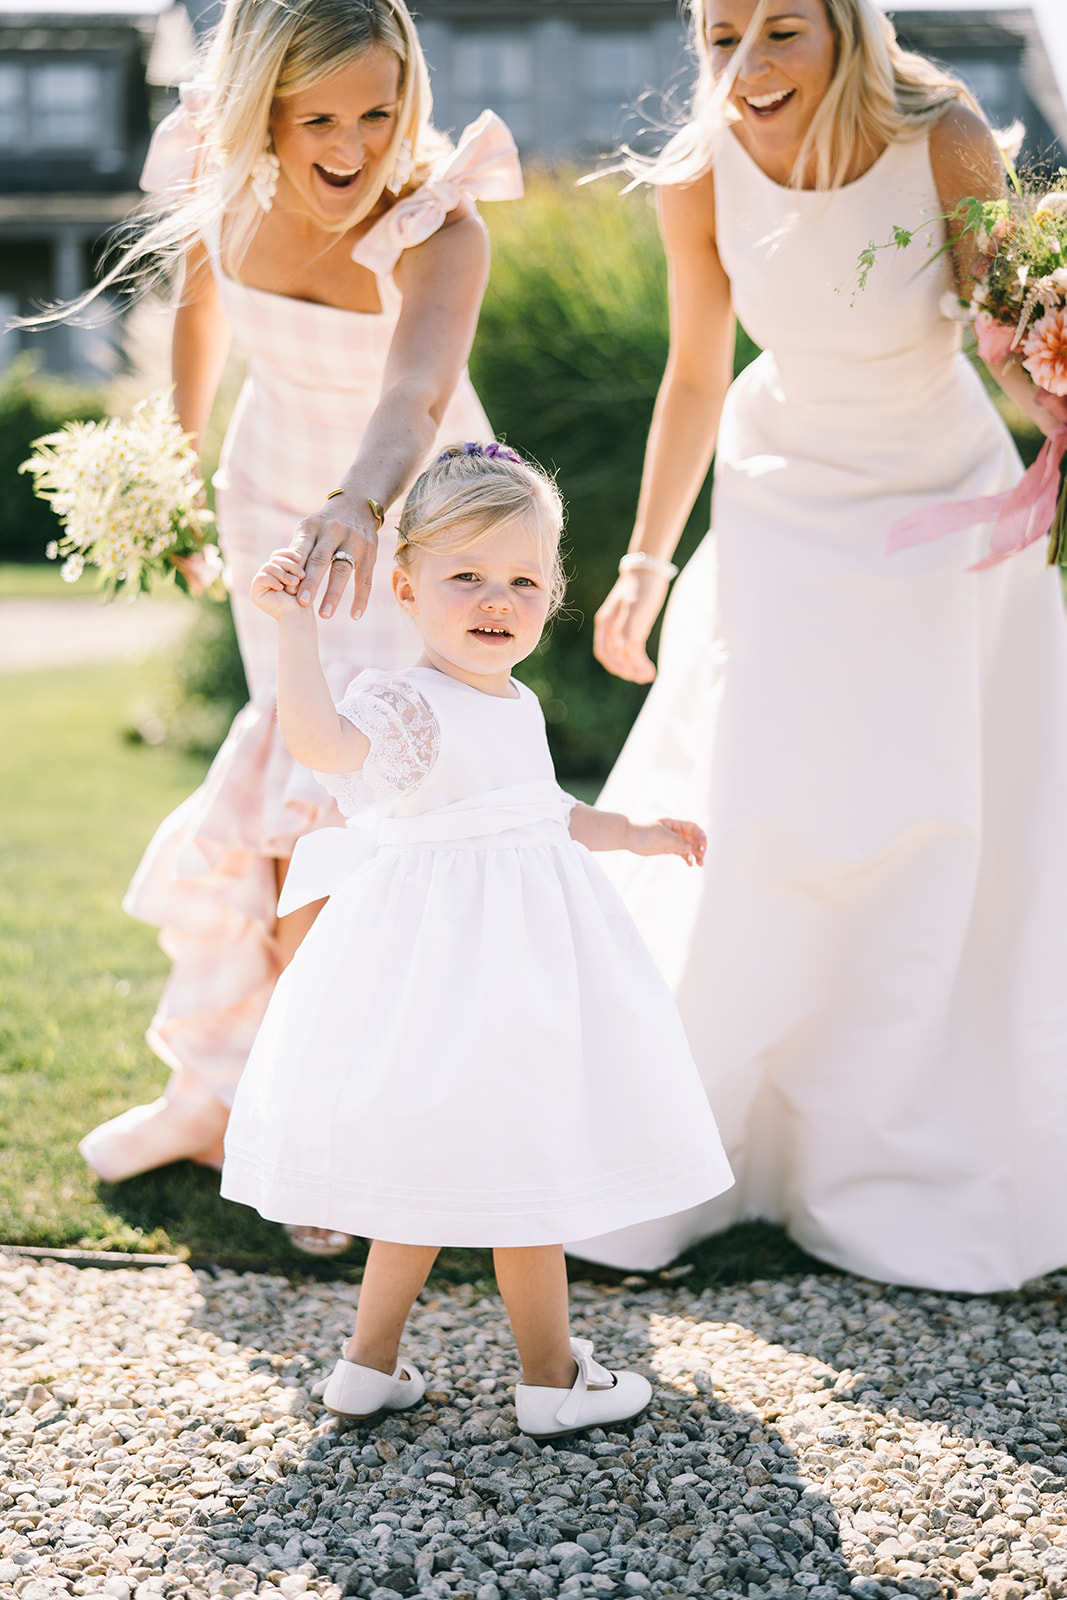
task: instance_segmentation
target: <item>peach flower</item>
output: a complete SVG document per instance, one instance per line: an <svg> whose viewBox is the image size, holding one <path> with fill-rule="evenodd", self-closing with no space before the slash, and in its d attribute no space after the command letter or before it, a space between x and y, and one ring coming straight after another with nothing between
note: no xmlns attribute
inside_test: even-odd
<svg viewBox="0 0 1067 1600"><path fill-rule="evenodd" d="M988 311L980 310L976 315L974 324L979 355L990 366L996 365L1004 361L1010 353L1014 335L1013 327L995 320Z"/></svg>
<svg viewBox="0 0 1067 1600"><path fill-rule="evenodd" d="M1056 396L1067 396L1067 308L1049 312L1031 328L1023 344L1024 366L1039 387Z"/></svg>

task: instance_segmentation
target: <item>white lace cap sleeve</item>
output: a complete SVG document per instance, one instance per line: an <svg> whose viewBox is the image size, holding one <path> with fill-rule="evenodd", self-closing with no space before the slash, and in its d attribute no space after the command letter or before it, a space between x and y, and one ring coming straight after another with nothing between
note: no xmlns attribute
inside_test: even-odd
<svg viewBox="0 0 1067 1600"><path fill-rule="evenodd" d="M350 816L375 804L413 793L427 777L438 759L440 728L433 710L411 682L397 677L367 683L365 673L351 683L343 700L337 703L337 710L370 739L371 749L361 771L347 774L314 774L333 797L344 815Z"/></svg>

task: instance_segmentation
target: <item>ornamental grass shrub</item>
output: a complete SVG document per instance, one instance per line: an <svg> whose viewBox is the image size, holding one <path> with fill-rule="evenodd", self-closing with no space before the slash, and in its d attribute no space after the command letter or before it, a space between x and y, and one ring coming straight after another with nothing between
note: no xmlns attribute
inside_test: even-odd
<svg viewBox="0 0 1067 1600"><path fill-rule="evenodd" d="M618 559L626 547L636 506L645 442L668 348L666 274L652 196L645 190L620 197L620 181L611 177L578 187L574 172L533 173L521 204L485 208L493 245L493 267L471 362L472 377L496 432L555 472L568 509L566 564L569 576L567 603L538 652L519 671L542 698L558 770L565 776L595 778L608 772L646 692L607 674L592 657L593 615L614 581ZM708 524L708 487L704 487L680 549L687 556ZM742 365L756 352L741 334L737 354Z"/></svg>

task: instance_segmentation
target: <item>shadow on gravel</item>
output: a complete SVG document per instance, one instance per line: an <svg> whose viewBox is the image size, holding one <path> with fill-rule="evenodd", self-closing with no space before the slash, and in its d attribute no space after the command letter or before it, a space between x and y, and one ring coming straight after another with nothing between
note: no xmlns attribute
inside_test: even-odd
<svg viewBox="0 0 1067 1600"><path fill-rule="evenodd" d="M183 1554L210 1565L241 1587L269 1583L292 1595L293 1577L328 1578L346 1594L492 1600L494 1593L524 1600L561 1593L604 1595L721 1593L746 1596L754 1591L795 1600L835 1600L853 1580L839 1553L835 1512L820 1494L772 1479L760 1462L761 1448L783 1462L777 1433L726 1406L686 1401L661 1391L649 1414L637 1424L543 1446L516 1434L506 1408L492 1420L432 1408L363 1425L326 1424L275 1486L254 1490L244 1502L201 1511L172 1547L167 1569L181 1565Z"/></svg>
<svg viewBox="0 0 1067 1600"><path fill-rule="evenodd" d="M242 1315L232 1279L213 1296L210 1281L195 1325L246 1347L251 1369L291 1387L298 1431L266 1460L236 1459L232 1493L206 1501L178 1536L167 1557L168 1577L208 1571L208 1584L235 1583L234 1596L259 1584L259 1594L295 1596L303 1581L378 1600L421 1594L432 1600L527 1600L559 1594L667 1596L677 1594L765 1595L776 1600L834 1600L850 1591L854 1578L841 1553L834 1510L815 1484L802 1479L784 1434L752 1406L735 1406L698 1391L703 1379L665 1357L678 1322L658 1315L664 1292L575 1285L575 1332L596 1338L598 1355L610 1364L638 1366L658 1381L650 1411L633 1423L542 1445L517 1434L510 1387L514 1359L498 1299L463 1291L424 1299L413 1316L407 1351L439 1386L411 1413L348 1426L305 1399L354 1303L352 1290L319 1286L321 1343L296 1342L284 1311Z"/></svg>

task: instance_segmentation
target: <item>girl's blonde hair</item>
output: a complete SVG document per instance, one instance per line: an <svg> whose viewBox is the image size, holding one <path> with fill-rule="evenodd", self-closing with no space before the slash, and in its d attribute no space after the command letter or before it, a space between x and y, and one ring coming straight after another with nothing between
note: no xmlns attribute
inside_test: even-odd
<svg viewBox="0 0 1067 1600"><path fill-rule="evenodd" d="M846 181L858 147L865 143L879 146L923 137L952 103L961 102L982 113L961 79L922 56L903 50L887 17L869 0L820 0L835 41L835 70L796 159L791 182L801 188L813 177L816 189L833 189ZM728 101L734 84L764 24L772 0L760 0L726 70L716 76L712 66L708 29L711 0L687 0L691 24L691 48L698 62L698 76L688 117L656 159L643 159L628 150L626 165L636 180L659 184L689 183L710 170L718 138L734 115Z"/></svg>
<svg viewBox="0 0 1067 1600"><path fill-rule="evenodd" d="M408 494L398 524L397 566L409 571L418 551L457 555L473 547L504 522L520 521L537 533L548 583L551 616L563 602L566 582L559 551L565 512L556 483L537 464L522 460L513 450L494 441L487 444L463 443L449 446L432 466L421 474Z"/></svg>
<svg viewBox="0 0 1067 1600"><path fill-rule="evenodd" d="M51 314L50 321L82 310L108 288L133 286L142 292L169 273L188 248L202 238L219 238L225 269L233 274L252 238L262 214L249 182L258 163L271 146L271 113L276 100L314 88L372 50L388 51L398 59L400 97L393 137L358 204L333 228L339 235L369 214L378 203L406 139L412 156L407 188L424 181L432 165L452 147L432 126L432 100L428 70L412 19L403 0L227 0L219 26L206 48L195 86L203 92L194 114L202 141L193 178L179 190L148 197L119 237L120 259L86 296Z"/></svg>

